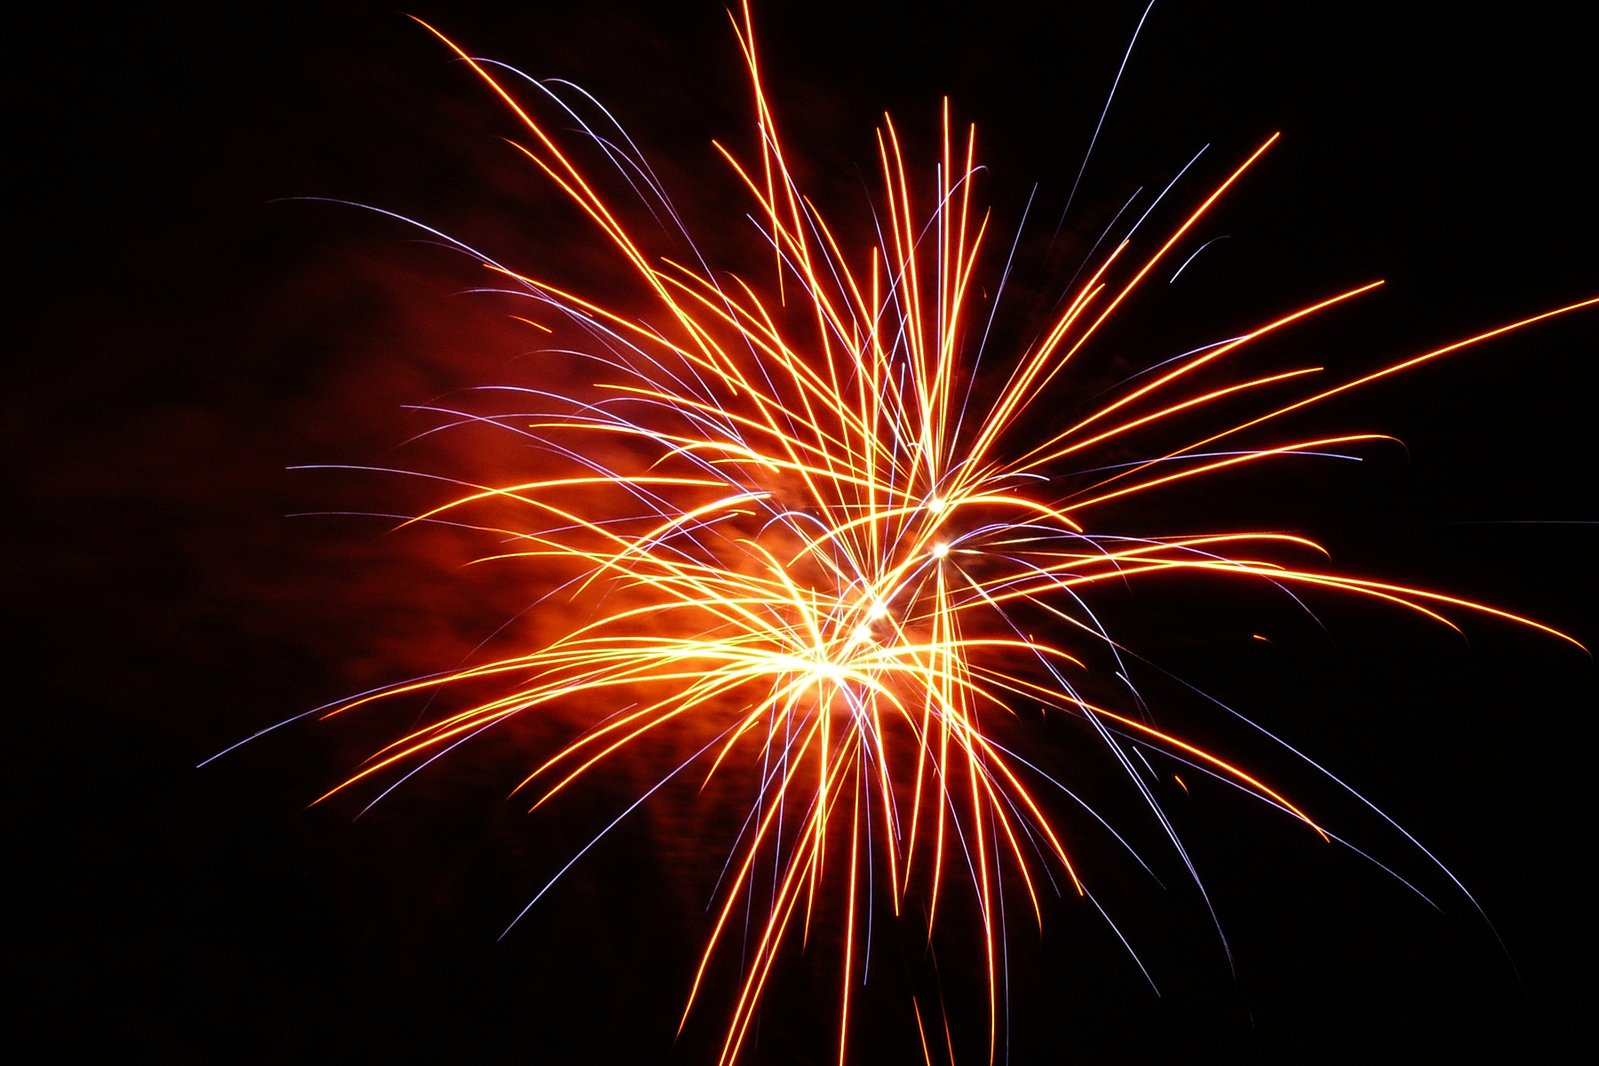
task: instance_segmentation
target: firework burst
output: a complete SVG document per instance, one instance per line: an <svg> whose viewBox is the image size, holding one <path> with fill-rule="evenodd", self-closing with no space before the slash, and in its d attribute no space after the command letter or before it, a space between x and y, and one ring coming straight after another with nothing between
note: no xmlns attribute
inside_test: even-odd
<svg viewBox="0 0 1599 1066"><path fill-rule="evenodd" d="M1331 569L1313 539L1270 528L1150 534L1118 522L1119 511L1266 466L1346 454L1388 439L1375 433L1298 434L1284 428L1303 409L1548 318L1595 305L1594 298L1481 330L1347 380L1329 382L1318 366L1247 371L1252 353L1379 286L1375 281L1265 315L1246 332L1189 351L1129 377L1087 406L1073 391L1074 372L1153 279L1172 275L1203 245L1202 224L1276 144L1271 136L1206 186L1187 180L1193 209L1159 239L1125 223L1014 356L989 350L1008 268L981 199L976 133L943 112L937 160L921 170L890 119L879 129L873 230L838 229L803 191L766 93L749 10L733 22L752 88L757 146L747 154L716 146L746 195L762 244L763 273L729 270L692 237L644 157L604 109L571 85L537 82L446 43L521 123L518 151L587 219L648 312L497 261L435 232L482 263L496 289L518 295L531 330L583 338L562 356L592 370L585 388L507 387L514 411L441 410L441 428L484 424L530 447L539 460L525 478L428 477L450 492L404 524L447 524L493 540L483 564L530 563L556 588L541 601L541 637L522 650L366 693L327 710L332 716L422 693L434 710L322 798L359 790L377 798L467 741L492 741L528 717L575 707L594 714L575 740L534 754L518 789L536 809L632 754L677 751L619 821L674 778L736 782L745 796L714 898L711 932L686 986L683 1016L705 1009L721 969L735 965L718 1063L749 1052L764 995L784 957L822 921L836 929L836 1059L847 1058L876 906L933 934L951 901L975 905L990 1060L1004 1041L1007 924L1044 921L1044 898L1062 890L1091 899L1092 879L1052 809L1078 802L1074 788L1010 741L1022 716L1072 718L1125 775L1185 868L1193 869L1156 792L1150 758L1231 783L1329 842L1336 837L1279 782L1169 731L1130 691L1127 649L1095 612L1102 589L1184 578L1279 592L1291 600L1353 596L1454 628L1467 615L1489 616L1572 641L1543 623L1465 598ZM953 1056L937 1001L912 1001L924 1058ZM663 230L679 251L655 247Z"/></svg>

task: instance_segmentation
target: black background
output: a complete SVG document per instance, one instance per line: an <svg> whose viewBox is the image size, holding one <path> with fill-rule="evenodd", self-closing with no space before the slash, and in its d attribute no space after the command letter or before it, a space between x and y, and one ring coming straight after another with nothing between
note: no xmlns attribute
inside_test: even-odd
<svg viewBox="0 0 1599 1066"><path fill-rule="evenodd" d="M15 472L11 538L14 877L28 887L11 956L34 1006L21 1024L55 1045L161 1060L705 1061L716 1005L672 1038L710 886L687 795L609 840L502 942L503 924L641 782L614 780L566 815L529 817L503 798L522 753L472 756L354 821L355 803L305 806L400 722L289 727L198 771L195 763L255 730L356 689L427 669L495 624L506 592L354 519L286 518L299 511L382 510L386 486L286 470L299 462L405 463L406 403L529 373L525 340L493 302L459 294L481 280L468 265L369 213L284 197L340 197L409 214L520 266L522 255L593 283L591 244L501 142L505 115L425 31L386 7L324 6L199 16L60 17L29 29L13 162L14 351L4 422ZM1274 617L1276 644L1254 642L1240 604L1162 604L1158 619L1120 605L1150 655L1277 731L1388 810L1460 876L1503 939L1413 849L1288 759L1279 777L1347 812L1351 840L1426 882L1439 913L1347 850L1313 846L1265 809L1207 793L1182 813L1234 964L1191 890L1107 869L1097 889L1157 975L1157 998L1085 903L1053 905L1043 939L1017 923L1011 1061L1391 1059L1488 1047L1536 1060L1590 1010L1593 661L1567 644L1476 617L1466 640L1379 609L1326 605L1326 634ZM1593 78L1580 29L1559 5L1523 4L1464 17L1419 4L1288 5L1160 4L1129 66L1063 232L1067 259L1137 185L1162 184L1203 142L1215 143L1188 197L1275 129L1286 137L1206 230L1226 237L1196 262L1195 294L1148 302L1105 345L1117 357L1168 355L1340 288L1383 276L1385 290L1307 332L1302 359L1355 372L1594 292ZM1594 645L1594 462L1591 310L1455 357L1306 421L1402 437L1353 472L1269 483L1232 501L1321 535L1345 568L1445 589L1532 615ZM1140 7L1116 2L1087 11L865 4L765 4L756 15L779 117L822 203L855 212L885 107L913 144L928 144L941 93L978 126L998 231L1008 236L1033 181L1041 187L1033 231L1054 226ZM634 131L697 226L718 226L737 197L708 140L750 148L737 55L721 10L530 4L417 8L471 51L586 85ZM825 1061L833 971L807 956L778 993L750 1061ZM894 1021L860 1023L861 1062L910 1060L890 946L873 991ZM982 1059L980 1010L952 971L949 1014ZM1060 280L1039 264L1020 289ZM1190 705L1189 732L1212 729Z"/></svg>

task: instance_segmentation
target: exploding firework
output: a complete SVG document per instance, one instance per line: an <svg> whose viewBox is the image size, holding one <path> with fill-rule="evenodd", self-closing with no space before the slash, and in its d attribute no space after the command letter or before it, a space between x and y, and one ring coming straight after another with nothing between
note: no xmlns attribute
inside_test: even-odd
<svg viewBox="0 0 1599 1066"><path fill-rule="evenodd" d="M1532 619L1458 596L1331 569L1313 539L1274 528L1147 530L1149 508L1273 464L1321 462L1389 439L1374 433L1295 433L1287 428L1304 409L1542 320L1596 304L1595 298L1481 330L1342 381L1313 366L1255 370L1254 353L1378 287L1375 281L1264 315L1248 329L1132 372L1086 400L1074 386L1105 336L1158 279L1170 277L1204 246L1203 225L1277 142L1272 136L1213 177L1173 183L1192 208L1158 238L1147 237L1144 207L1122 217L1060 301L1009 354L998 348L1010 246L982 208L976 131L958 126L946 104L933 166L921 169L891 120L880 127L871 228L836 226L802 188L764 87L749 10L734 22L754 101L755 149L717 148L743 191L762 247L759 261L731 269L683 223L647 160L605 110L572 85L536 82L446 43L522 124L519 150L593 227L632 295L602 297L436 236L479 258L496 289L517 295L530 330L573 340L548 356L586 367L581 387L505 386L513 409L439 408L440 428L489 427L537 456L527 475L504 480L424 474L450 493L404 523L460 529L494 542L482 564L533 567L545 588L527 647L344 700L329 715L425 695L430 714L329 792L380 796L458 747L512 737L528 717L579 712L590 720L572 741L535 754L518 788L536 809L640 753L660 753L656 782L616 815L619 822L669 782L693 778L722 803L741 794L705 946L686 982L684 1012L726 1010L719 1063L748 1053L773 975L821 923L834 929L835 1057L845 1060L880 909L932 937L955 905L972 912L990 1059L1005 1039L1008 926L1044 922L1045 898L1063 890L1099 905L1058 810L1083 804L1080 787L1025 745L1029 722L1068 719L1131 788L1184 868L1193 869L1157 786L1186 774L1225 781L1331 842L1335 835L1280 782L1171 730L1131 687L1136 657L1096 606L1115 589L1188 580L1302 601L1352 596L1452 627L1473 613L1572 639ZM950 1044L936 997L911 1001L923 1057L940 1061Z"/></svg>

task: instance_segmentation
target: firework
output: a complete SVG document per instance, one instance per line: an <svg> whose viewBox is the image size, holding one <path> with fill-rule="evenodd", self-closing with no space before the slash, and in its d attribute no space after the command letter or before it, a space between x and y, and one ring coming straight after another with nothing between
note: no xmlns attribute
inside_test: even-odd
<svg viewBox="0 0 1599 1066"><path fill-rule="evenodd" d="M1378 287L1375 281L1263 316L1251 329L1131 376L1088 406L1073 397L1073 373L1152 279L1179 269L1202 244L1200 225L1275 145L1274 135L1194 196L1190 213L1158 240L1125 226L1012 357L987 351L999 301L983 289L1005 251L979 203L976 130L957 128L946 104L935 166L921 174L890 119L879 130L874 230L837 229L799 186L764 86L749 9L734 23L753 95L756 150L717 149L745 191L763 243L764 274L729 271L687 231L646 160L604 110L570 86L540 84L447 44L514 114L524 131L518 148L593 226L648 313L476 253L496 288L518 294L531 329L581 335L592 382L579 390L516 387L517 411L445 411L445 425L487 423L536 449L537 471L510 481L451 478L451 494L404 524L446 524L486 535L498 545L481 562L529 561L554 580L540 639L520 651L376 690L333 706L332 716L416 694L437 695L430 718L384 747L323 798L364 788L377 797L467 741L496 739L529 715L596 708L588 729L555 750L535 753L518 787L536 809L632 753L679 751L617 822L676 777L747 784L699 965L687 976L683 1017L702 1009L719 966L737 964L718 1063L746 1054L774 971L817 922L837 929L836 1059L847 1058L875 903L933 934L951 900L975 907L990 1060L1004 1039L1007 904L1042 924L1045 896L1061 889L1089 898L1092 880L1050 811L1074 792L1007 741L1021 715L1070 718L1085 724L1103 758L1121 768L1185 866L1186 851L1151 785L1146 752L1230 783L1330 841L1336 838L1278 782L1173 733L1135 699L1114 702L1097 676L1123 677L1130 652L1098 618L1094 600L1104 587L1187 578L1280 591L1290 598L1333 595L1369 600L1452 627L1473 613L1573 639L1534 620L1458 596L1332 570L1311 538L1264 528L1153 535L1119 525L1117 511L1274 462L1309 462L1388 439L1373 433L1297 434L1283 427L1302 409L1556 315L1595 305L1599 297L1482 330L1348 380L1328 383L1317 366L1235 372L1257 348ZM924 1058L942 1058L947 1042L936 1002L913 1002ZM682 251L663 255L635 220L643 207Z"/></svg>

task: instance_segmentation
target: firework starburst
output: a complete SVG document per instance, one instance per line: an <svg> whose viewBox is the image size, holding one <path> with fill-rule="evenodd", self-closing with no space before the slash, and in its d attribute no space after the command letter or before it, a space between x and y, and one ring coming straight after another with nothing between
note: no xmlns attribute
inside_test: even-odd
<svg viewBox="0 0 1599 1066"><path fill-rule="evenodd" d="M755 107L753 150L716 147L742 191L761 247L758 266L730 268L682 222L648 161L603 107L568 83L539 83L442 40L518 120L517 150L586 220L621 276L636 294L618 302L429 232L480 261L488 288L515 295L530 331L576 341L546 355L586 368L579 390L518 383L489 393L513 401L494 411L438 403L439 429L485 425L526 447L527 473L509 478L424 474L448 493L403 523L461 528L490 542L479 562L540 574L539 637L521 648L339 702L332 716L423 693L429 713L326 794L378 797L461 746L515 737L516 722L577 708L588 723L569 743L534 753L516 791L536 809L639 753L672 753L620 821L671 780L734 781L742 796L698 965L685 976L684 1012L726 1010L719 1063L748 1053L774 972L825 922L836 942L834 1054L845 1060L874 928L885 910L933 938L949 906L970 907L978 935L988 1056L1005 1041L1008 927L1044 921L1046 897L1062 892L1093 900L1094 879L1054 811L1081 803L1078 789L1014 742L1028 719L1073 719L1134 791L1184 869L1194 870L1154 783L1186 773L1225 781L1330 842L1336 834L1272 776L1182 737L1137 697L1129 649L1095 611L1105 590L1192 578L1217 589L1268 589L1293 605L1349 597L1454 628L1476 615L1570 639L1538 621L1460 596L1335 569L1313 538L1280 529L1190 525L1158 536L1118 515L1279 463L1314 463L1383 444L1375 432L1294 432L1304 409L1599 300L1590 299L1479 329L1344 380L1308 364L1254 370L1254 353L1373 291L1376 280L1263 313L1248 329L1141 368L1088 401L1074 389L1079 370L1148 290L1206 245L1205 223L1276 147L1274 134L1207 180L1188 174L1167 193L1192 205L1166 232L1150 237L1144 209L1121 216L1059 303L1013 351L997 350L995 324L1006 296L1007 246L984 207L977 134L944 108L936 158L920 166L890 118L879 129L871 229L837 227L801 186L764 84L749 11L733 20ZM945 1059L945 1024L937 1001L912 998L924 1057Z"/></svg>

